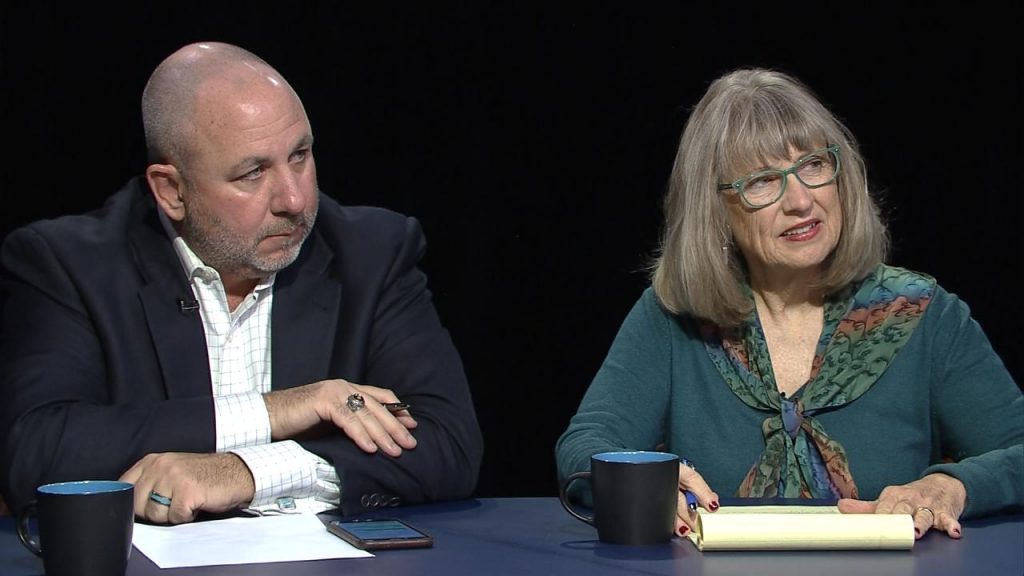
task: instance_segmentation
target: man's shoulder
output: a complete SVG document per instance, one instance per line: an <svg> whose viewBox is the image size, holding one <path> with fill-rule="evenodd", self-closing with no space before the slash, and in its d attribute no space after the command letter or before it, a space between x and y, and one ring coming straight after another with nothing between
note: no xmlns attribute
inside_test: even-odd
<svg viewBox="0 0 1024 576"><path fill-rule="evenodd" d="M33 238L40 239L51 245L62 245L72 249L90 250L98 244L113 243L123 243L127 226L136 207L145 197L139 189L137 180L132 180L116 193L109 197L102 206L83 213L63 215L34 221L13 230L3 240L4 244L16 242L20 239Z"/></svg>
<svg viewBox="0 0 1024 576"><path fill-rule="evenodd" d="M409 217L401 213L382 207L362 205L345 205L328 196L321 194L318 218L326 225L355 227L375 229L383 227L402 229Z"/></svg>
<svg viewBox="0 0 1024 576"><path fill-rule="evenodd" d="M386 274L398 261L403 266L417 262L425 250L426 242L417 219L386 208L371 206L343 205L321 194L320 207L312 236L307 242L306 259L316 260L326 254L333 255L334 265L346 272L355 271L363 279L373 276L373 270Z"/></svg>
<svg viewBox="0 0 1024 576"><path fill-rule="evenodd" d="M329 239L345 244L356 239L361 246L402 243L411 234L420 235L420 226L416 218L383 207L359 205L344 205L322 194L321 196L316 228Z"/></svg>

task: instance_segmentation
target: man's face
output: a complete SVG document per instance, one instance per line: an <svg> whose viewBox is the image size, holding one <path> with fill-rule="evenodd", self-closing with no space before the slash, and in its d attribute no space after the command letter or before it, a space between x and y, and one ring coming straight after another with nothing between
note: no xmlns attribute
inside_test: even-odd
<svg viewBox="0 0 1024 576"><path fill-rule="evenodd" d="M287 85L266 81L242 91L233 86L230 93L213 89L200 93L195 118L195 131L189 143L189 160L182 170L181 194L185 209L180 233L193 251L208 265L218 270L225 282L259 279L284 268L295 260L314 223L318 207L318 197L311 128L301 104Z"/></svg>

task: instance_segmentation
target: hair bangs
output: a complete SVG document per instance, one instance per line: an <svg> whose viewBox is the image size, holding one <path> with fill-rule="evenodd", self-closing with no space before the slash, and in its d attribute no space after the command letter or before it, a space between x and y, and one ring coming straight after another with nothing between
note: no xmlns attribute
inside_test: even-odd
<svg viewBox="0 0 1024 576"><path fill-rule="evenodd" d="M746 96L745 101L738 101L732 109L725 131L721 136L722 145L718 148L716 161L723 181L730 181L760 169L777 165L780 160L788 159L793 149L806 152L828 145L835 137L835 131L812 104L801 99L794 99L793 94L769 89L762 89Z"/></svg>

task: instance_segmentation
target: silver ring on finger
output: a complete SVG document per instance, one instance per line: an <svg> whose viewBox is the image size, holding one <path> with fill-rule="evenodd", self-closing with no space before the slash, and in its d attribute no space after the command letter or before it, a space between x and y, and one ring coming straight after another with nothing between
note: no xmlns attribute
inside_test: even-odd
<svg viewBox="0 0 1024 576"><path fill-rule="evenodd" d="M353 413L357 412L365 407L365 400L361 394L357 393L352 393L354 394L349 395L346 401L346 405Z"/></svg>
<svg viewBox="0 0 1024 576"><path fill-rule="evenodd" d="M934 511L930 508L925 506L916 507L912 516L916 517L918 513L924 511L929 513L931 517L931 521L930 524L934 525L936 518Z"/></svg>

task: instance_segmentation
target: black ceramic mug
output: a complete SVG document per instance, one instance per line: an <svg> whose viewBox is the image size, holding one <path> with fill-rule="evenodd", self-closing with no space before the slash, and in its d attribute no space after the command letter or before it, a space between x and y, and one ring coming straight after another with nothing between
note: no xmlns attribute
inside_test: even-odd
<svg viewBox="0 0 1024 576"><path fill-rule="evenodd" d="M591 457L591 470L570 475L560 488L560 499L563 507L575 517L589 524L596 526L599 540L606 543L639 545L667 543L672 537L674 532L678 492L679 457L673 454L662 452L627 451L598 453ZM593 493L593 515L589 516L574 509L568 499L567 495L570 484L579 479L590 479Z"/></svg>
<svg viewBox="0 0 1024 576"><path fill-rule="evenodd" d="M131 483L116 481L78 481L43 485L36 489L36 499L20 511L17 520L17 533L23 545L35 554L42 557L47 576L124 576L132 542L134 514L134 487ZM38 520L38 538L31 533L29 520L34 514Z"/></svg>

